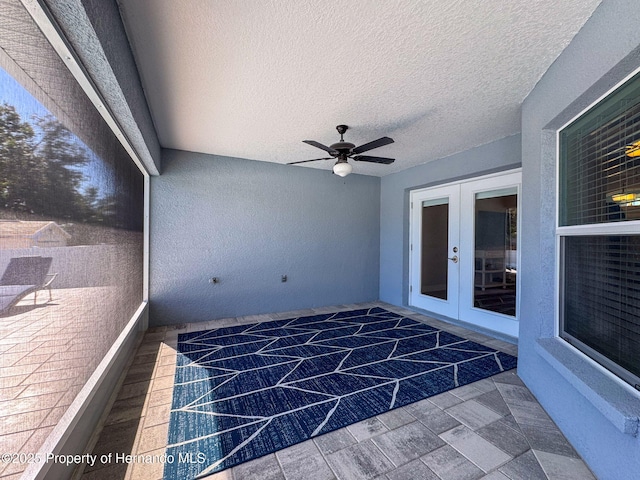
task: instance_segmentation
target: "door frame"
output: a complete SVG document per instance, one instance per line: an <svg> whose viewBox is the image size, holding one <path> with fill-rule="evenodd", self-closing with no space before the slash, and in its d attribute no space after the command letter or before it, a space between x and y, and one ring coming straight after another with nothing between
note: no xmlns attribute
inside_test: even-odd
<svg viewBox="0 0 640 480"><path fill-rule="evenodd" d="M464 321L478 326L503 333L513 337L518 337L521 287L520 235L517 237L517 265L518 271L516 277L516 317L478 308L473 305L474 291L475 255L461 255L460 268L460 297L459 318ZM471 235L461 235L461 251L472 252L475 248L475 197L478 193L512 187L517 188L517 232L521 233L521 171L511 171L496 175L471 180L461 185L461 224L470 230Z"/></svg>
<svg viewBox="0 0 640 480"><path fill-rule="evenodd" d="M441 186L412 192L411 197L411 223L414 227L411 232L410 247L411 253L421 259L422 228L414 228L418 225L422 226L422 202L444 198L448 198L448 240L447 251L452 257L457 254L452 251L453 247L459 248L460 198L460 184L450 184L445 186ZM449 317L458 317L459 301L459 263L448 260L447 265L447 300L421 294L421 284L422 264L416 269L417 264L410 260L410 285L409 300L411 305Z"/></svg>
<svg viewBox="0 0 640 480"><path fill-rule="evenodd" d="M419 257L419 244L416 240L421 223L416 222L419 208L417 199L431 191L435 191L458 185L460 189L459 242L459 276L458 287L460 291L457 317L434 311L439 316L471 324L515 338L518 338L521 289L521 210L521 183L522 168L505 171L409 191L409 272L408 305L423 310L431 311L415 303L413 294L419 283L419 272L417 272ZM516 316L514 317L473 307L473 291L475 255L474 251L475 211L475 193L517 185L517 200L518 216L517 221L518 241L517 257L518 273L516 277ZM465 225L466 236L462 232L461 225Z"/></svg>

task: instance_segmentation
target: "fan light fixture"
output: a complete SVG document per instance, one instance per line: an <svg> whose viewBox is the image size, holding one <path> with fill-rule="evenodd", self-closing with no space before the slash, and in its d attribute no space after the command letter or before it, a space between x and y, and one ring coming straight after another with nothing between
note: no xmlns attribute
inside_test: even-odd
<svg viewBox="0 0 640 480"><path fill-rule="evenodd" d="M626 191L623 188L622 192L615 193L611 193L607 195L607 201L612 202L622 207L635 207L640 206L640 191L636 190Z"/></svg>
<svg viewBox="0 0 640 480"><path fill-rule="evenodd" d="M337 161L333 168L333 173L341 177L344 177L351 173L353 169L351 165L345 161Z"/></svg>
<svg viewBox="0 0 640 480"><path fill-rule="evenodd" d="M628 203L640 199L640 195L639 195L635 193L622 193L618 194L613 194L611 198L612 201L616 203Z"/></svg>
<svg viewBox="0 0 640 480"><path fill-rule="evenodd" d="M636 157L640 157L640 141L636 141L625 147L625 154L629 157L633 158Z"/></svg>

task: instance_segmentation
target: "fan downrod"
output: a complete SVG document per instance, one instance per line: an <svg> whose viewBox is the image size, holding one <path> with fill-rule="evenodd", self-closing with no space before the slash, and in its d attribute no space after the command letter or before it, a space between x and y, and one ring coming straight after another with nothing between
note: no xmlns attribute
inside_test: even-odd
<svg viewBox="0 0 640 480"><path fill-rule="evenodd" d="M347 131L349 127L346 125L337 125L336 128L338 132L341 136L341 142L344 142L343 136L346 131Z"/></svg>

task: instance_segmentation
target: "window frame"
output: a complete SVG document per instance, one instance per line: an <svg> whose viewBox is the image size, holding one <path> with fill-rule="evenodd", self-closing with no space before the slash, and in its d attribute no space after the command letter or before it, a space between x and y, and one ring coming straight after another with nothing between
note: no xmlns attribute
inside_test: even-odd
<svg viewBox="0 0 640 480"><path fill-rule="evenodd" d="M555 309L554 336L563 341L579 355L597 367L615 381L624 385L630 385L640 391L640 378L619 365L615 362L564 331L564 320L563 316L564 308L564 238L579 236L640 236L640 220L634 220L622 222L616 221L588 224L564 226L560 224L561 218L561 157L562 153L561 142L562 133L565 129L600 105L605 100L624 86L635 76L640 73L639 66L564 124L557 129L555 133L556 146L555 177L555 250Z"/></svg>

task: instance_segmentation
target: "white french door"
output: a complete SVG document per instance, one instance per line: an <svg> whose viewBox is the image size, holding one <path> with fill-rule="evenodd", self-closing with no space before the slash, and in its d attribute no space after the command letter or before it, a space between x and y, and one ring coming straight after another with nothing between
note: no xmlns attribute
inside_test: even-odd
<svg viewBox="0 0 640 480"><path fill-rule="evenodd" d="M519 221L518 217L521 179L520 171L488 176L464 182L415 191L411 193L410 274L409 304L442 316L467 322L514 337L518 337L519 259L518 241Z"/></svg>
<svg viewBox="0 0 640 480"><path fill-rule="evenodd" d="M414 193L411 200L412 208L411 222L412 226L411 245L412 256L416 261L412 263L410 295L410 303L420 308L454 318L458 318L459 246L460 184L430 189Z"/></svg>

